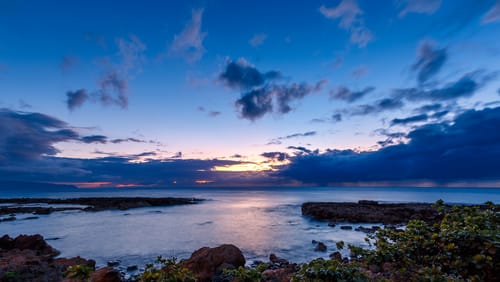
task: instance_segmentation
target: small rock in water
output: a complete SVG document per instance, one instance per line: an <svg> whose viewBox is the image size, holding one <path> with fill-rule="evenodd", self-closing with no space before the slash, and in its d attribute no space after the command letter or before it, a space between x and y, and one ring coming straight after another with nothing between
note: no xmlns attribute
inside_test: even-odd
<svg viewBox="0 0 500 282"><path fill-rule="evenodd" d="M120 263L121 262L117 260L115 261L109 261L107 262L107 266L111 267L115 267L119 265Z"/></svg>
<svg viewBox="0 0 500 282"><path fill-rule="evenodd" d="M136 265L132 265L130 266L129 266L125 269L129 272L130 272L138 270L138 266Z"/></svg>
<svg viewBox="0 0 500 282"><path fill-rule="evenodd" d="M9 217L1 219L0 221L12 221L16 220L16 217L14 216L9 216Z"/></svg>
<svg viewBox="0 0 500 282"><path fill-rule="evenodd" d="M281 266L288 265L289 263L289 261L285 259L278 257L273 253L271 254L270 255L269 259L273 264L277 264Z"/></svg>
<svg viewBox="0 0 500 282"><path fill-rule="evenodd" d="M330 227L335 227L336 225L337 224L333 222L329 222L328 225Z"/></svg>
<svg viewBox="0 0 500 282"><path fill-rule="evenodd" d="M345 230L352 230L353 229L352 226L346 225L342 226L341 225L340 229Z"/></svg>
<svg viewBox="0 0 500 282"><path fill-rule="evenodd" d="M312 244L317 244L319 242L313 239L312 242Z"/></svg>
<svg viewBox="0 0 500 282"><path fill-rule="evenodd" d="M31 220L40 218L36 216L35 216L32 216L24 218L24 220Z"/></svg>
<svg viewBox="0 0 500 282"><path fill-rule="evenodd" d="M327 250L327 246L323 243L322 242L318 242L318 243L315 248L315 251L322 252L328 251Z"/></svg>

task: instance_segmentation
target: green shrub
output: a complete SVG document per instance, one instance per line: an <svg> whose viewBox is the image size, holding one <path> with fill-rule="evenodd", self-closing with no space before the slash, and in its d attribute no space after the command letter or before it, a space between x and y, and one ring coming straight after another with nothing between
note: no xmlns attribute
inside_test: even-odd
<svg viewBox="0 0 500 282"><path fill-rule="evenodd" d="M239 267L235 269L225 269L223 270L223 274L231 277L237 281L240 282L254 282L261 281L262 277L262 275L260 271L256 269L246 268L242 266Z"/></svg>
<svg viewBox="0 0 500 282"><path fill-rule="evenodd" d="M435 207L443 219L435 224L429 224L420 220L413 220L409 222L404 230L390 229L382 229L373 236L375 250L366 250L358 247L350 246L352 257L362 260L365 265L377 265L382 268L386 262L391 266L391 278L397 280L409 279L415 281L458 281L462 280L475 281L500 281L498 270L500 266L500 218L495 206L491 203L486 204L482 207L474 206L455 206L450 209L445 207L441 201L437 201Z"/></svg>
<svg viewBox="0 0 500 282"><path fill-rule="evenodd" d="M146 267L143 273L142 273L137 277L137 280L145 282L196 282L196 276L192 272L185 268L179 263L177 263L177 259L175 258L166 259L160 256L159 256L154 264L146 264Z"/></svg>
<svg viewBox="0 0 500 282"><path fill-rule="evenodd" d="M68 267L64 273L64 275L68 278L81 280L79 281L89 281L90 279L90 275L94 270L93 268L87 265L81 264L80 265L76 265Z"/></svg>
<svg viewBox="0 0 500 282"><path fill-rule="evenodd" d="M356 263L343 264L342 262L331 260L325 260L320 258L303 265L301 269L295 274L291 281L294 282L323 282L346 281L369 281L366 272Z"/></svg>

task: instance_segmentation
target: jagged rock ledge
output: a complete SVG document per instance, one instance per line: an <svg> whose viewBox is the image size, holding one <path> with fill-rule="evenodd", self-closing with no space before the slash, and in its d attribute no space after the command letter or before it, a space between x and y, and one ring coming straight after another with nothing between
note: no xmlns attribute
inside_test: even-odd
<svg viewBox="0 0 500 282"><path fill-rule="evenodd" d="M91 211L114 210L114 209L123 210L145 207L156 207L191 204L196 204L204 200L192 198L177 198L169 197L163 198L141 197L83 197L81 198L55 199L56 198L20 198L0 199L0 204L16 204L13 206L4 206L0 207L0 215L21 213L48 214L55 211L76 210ZM80 205L78 206L45 207L41 206L23 206L29 204L65 205Z"/></svg>
<svg viewBox="0 0 500 282"><path fill-rule="evenodd" d="M434 222L440 218L437 212L430 203L380 203L373 201L362 200L357 203L347 202L307 202L302 204L302 214L321 221L338 222L365 223L401 224L413 219L419 219L428 222Z"/></svg>

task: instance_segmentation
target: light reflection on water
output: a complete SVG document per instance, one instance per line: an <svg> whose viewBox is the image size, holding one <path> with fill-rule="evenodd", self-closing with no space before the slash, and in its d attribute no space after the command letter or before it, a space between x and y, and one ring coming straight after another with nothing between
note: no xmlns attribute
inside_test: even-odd
<svg viewBox="0 0 500 282"><path fill-rule="evenodd" d="M51 193L1 192L0 197L18 197L22 196L41 197L124 196L142 196L155 197L166 196L203 198L208 200L196 205L144 208L121 211L84 212L74 211L58 212L47 215L42 215L33 220L19 220L0 223L0 234L18 235L39 233L50 240L50 244L61 251L64 257L79 256L95 259L100 266L110 260L121 259L123 265L137 264L140 266L154 259L158 255L186 258L195 250L204 246L215 246L225 243L232 243L241 248L249 262L255 259L266 260L271 252L294 262L304 262L316 257L326 257L335 250L335 242L341 240L352 244L363 245L365 234L360 232L340 230L340 224L333 228L324 223L311 220L301 215L300 204L306 201L356 201L364 199L393 202L433 202L440 198L452 203L481 203L488 200L498 203L500 199L500 189L473 189L369 188L284 188L252 190L244 189L187 189L165 190L154 189L106 190L96 190L65 193ZM328 247L328 252L324 253L315 252L312 240L323 241Z"/></svg>

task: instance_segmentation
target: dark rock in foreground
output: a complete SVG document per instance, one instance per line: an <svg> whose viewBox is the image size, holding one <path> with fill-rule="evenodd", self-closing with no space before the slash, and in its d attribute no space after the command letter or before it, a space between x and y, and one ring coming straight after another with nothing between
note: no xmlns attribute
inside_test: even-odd
<svg viewBox="0 0 500 282"><path fill-rule="evenodd" d="M211 281L212 277L222 271L222 265L226 268L244 266L246 261L240 249L233 245L229 244L225 244L214 248L204 247L194 252L191 257L183 262L183 266L192 271L198 277L199 281Z"/></svg>
<svg viewBox="0 0 500 282"><path fill-rule="evenodd" d="M0 207L0 215L18 213L49 214L56 211L74 210L93 211L111 210L116 209L121 210L125 210L133 208L169 206L175 205L194 204L201 202L203 200L191 198L174 198L170 197L164 198L132 197L86 197L84 198L56 199L48 198L22 198L0 199L0 204L4 204L7 203L21 205L21 206L8 207ZM57 205L81 205L85 207L48 207L22 206L26 204L40 204L38 203Z"/></svg>
<svg viewBox="0 0 500 282"><path fill-rule="evenodd" d="M428 222L435 222L438 218L438 213L432 208L432 204L424 203L409 203L387 204L378 203L374 201L359 201L358 203L334 202L307 202L302 205L302 214L306 215L318 220L334 222L369 223L398 224L405 223L413 219L419 219Z"/></svg>

